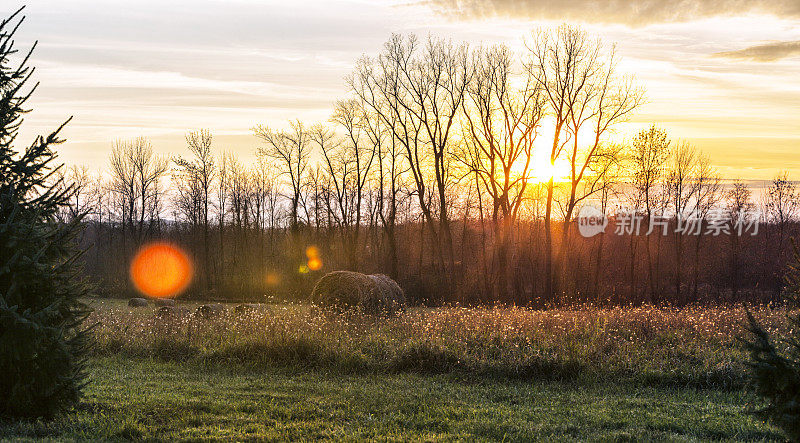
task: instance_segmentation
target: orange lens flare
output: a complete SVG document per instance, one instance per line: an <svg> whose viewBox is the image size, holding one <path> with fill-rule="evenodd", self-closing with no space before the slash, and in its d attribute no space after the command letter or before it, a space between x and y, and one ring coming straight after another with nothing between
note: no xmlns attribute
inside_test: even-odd
<svg viewBox="0 0 800 443"><path fill-rule="evenodd" d="M315 246L309 246L306 250L306 255L308 259L306 268L311 271L316 271L322 268L322 261L320 257L320 250ZM305 272L300 271L304 274Z"/></svg>
<svg viewBox="0 0 800 443"><path fill-rule="evenodd" d="M313 257L308 260L307 264L308 268L312 271L316 271L322 268L322 260L316 257Z"/></svg>
<svg viewBox="0 0 800 443"><path fill-rule="evenodd" d="M306 250L306 255L309 259L318 258L320 254L320 249L315 246L309 246Z"/></svg>
<svg viewBox="0 0 800 443"><path fill-rule="evenodd" d="M171 244L163 242L147 244L135 256L130 267L130 277L136 289L145 295L156 298L168 298L175 297L187 288L193 278L193 265L187 254L181 249Z"/></svg>

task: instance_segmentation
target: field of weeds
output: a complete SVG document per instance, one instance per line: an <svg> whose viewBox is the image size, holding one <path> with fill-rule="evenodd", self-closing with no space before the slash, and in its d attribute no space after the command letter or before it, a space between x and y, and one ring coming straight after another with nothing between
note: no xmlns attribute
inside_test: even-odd
<svg viewBox="0 0 800 443"><path fill-rule="evenodd" d="M783 441L781 433L751 414L754 399L746 383L746 356L737 338L744 334L744 308L582 308L540 311L517 308L413 308L395 318L366 317L354 312L333 312L306 305L264 304L237 314L231 304L207 317L195 314L199 304L186 303L160 317L158 307L129 308L122 300L92 300L95 343L87 366L90 381L78 406L50 420L0 420L0 439L203 441L372 440L399 441ZM786 328L782 309L756 308L754 314L775 332Z"/></svg>
<svg viewBox="0 0 800 443"><path fill-rule="evenodd" d="M220 314L207 319L191 314L196 307L188 305L190 314L159 316L155 308L130 308L116 301L97 301L90 322L96 325L94 351L97 357L124 356L254 369L282 367L330 370L349 374L410 372L425 374L454 373L539 380L586 380L623 379L653 385L686 386L721 389L739 389L745 385L745 354L738 339L745 335L745 309L697 307L680 309L647 307L600 309L592 307L540 311L511 307L479 308L413 308L395 318L376 318L353 312L334 312L312 306L287 304L259 305L249 312L235 313L231 306ZM756 307L753 314L772 331L786 328L784 310Z"/></svg>

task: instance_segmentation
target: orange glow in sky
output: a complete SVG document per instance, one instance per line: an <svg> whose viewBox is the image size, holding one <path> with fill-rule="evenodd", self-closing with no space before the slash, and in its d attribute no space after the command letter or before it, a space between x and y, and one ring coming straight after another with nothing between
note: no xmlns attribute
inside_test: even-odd
<svg viewBox="0 0 800 443"><path fill-rule="evenodd" d="M130 273L131 279L137 289L146 296L158 298L168 298L177 296L187 288L193 276L193 266L191 260L185 252L175 245L163 242L147 244L135 256L130 267Z"/></svg>

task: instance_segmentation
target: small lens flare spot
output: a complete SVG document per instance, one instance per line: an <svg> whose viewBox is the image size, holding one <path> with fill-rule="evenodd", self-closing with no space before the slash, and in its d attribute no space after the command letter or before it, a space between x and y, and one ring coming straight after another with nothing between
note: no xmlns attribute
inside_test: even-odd
<svg viewBox="0 0 800 443"><path fill-rule="evenodd" d="M193 266L189 257L183 250L176 246L165 242L157 242L143 246L133 259L130 266L130 277L137 290L147 296L157 298L170 298L178 295L187 288L193 278Z"/></svg>
<svg viewBox="0 0 800 443"><path fill-rule="evenodd" d="M304 264L298 268L298 272L301 274L306 274L310 272L310 270L308 266Z"/></svg>
<svg viewBox="0 0 800 443"><path fill-rule="evenodd" d="M307 267L312 271L316 271L322 268L322 260L316 257L313 257L309 259L307 263Z"/></svg>
<svg viewBox="0 0 800 443"><path fill-rule="evenodd" d="M308 259L312 259L319 258L320 254L320 249L315 246L309 246L306 250L306 255Z"/></svg>
<svg viewBox="0 0 800 443"><path fill-rule="evenodd" d="M277 286L280 282L280 277L275 271L271 271L267 273L265 280L267 285L272 287Z"/></svg>

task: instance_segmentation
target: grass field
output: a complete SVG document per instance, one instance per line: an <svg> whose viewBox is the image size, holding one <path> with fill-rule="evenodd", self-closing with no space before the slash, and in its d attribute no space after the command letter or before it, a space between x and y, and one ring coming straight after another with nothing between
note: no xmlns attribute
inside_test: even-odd
<svg viewBox="0 0 800 443"><path fill-rule="evenodd" d="M533 311L509 308L483 309L415 309L396 319L373 320L293 305L266 306L242 318L229 314L213 320L155 318L151 308L130 309L117 302L96 302L97 344L90 360L91 381L83 401L75 410L49 421L7 421L0 423L0 438L201 440L208 439L241 440L379 439L386 440L728 440L781 441L780 432L749 415L743 354L734 337L741 333L742 310L693 308L680 311L648 308ZM773 329L783 328L783 312L763 309L756 314Z"/></svg>

